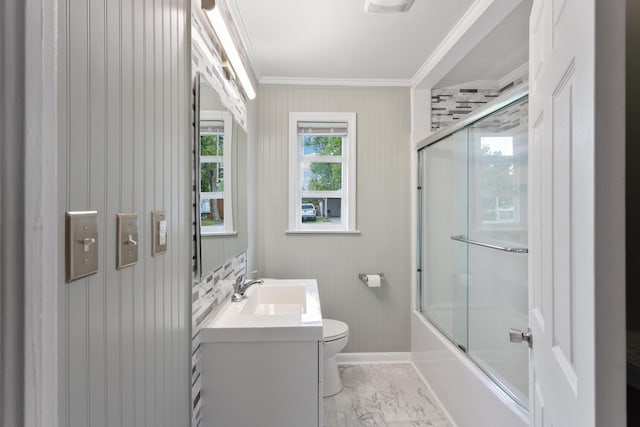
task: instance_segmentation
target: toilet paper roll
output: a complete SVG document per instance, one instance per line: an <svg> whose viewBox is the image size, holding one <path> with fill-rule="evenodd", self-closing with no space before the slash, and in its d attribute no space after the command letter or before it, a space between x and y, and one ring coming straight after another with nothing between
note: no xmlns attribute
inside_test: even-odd
<svg viewBox="0 0 640 427"><path fill-rule="evenodd" d="M381 279L380 275L376 274L369 274L367 275L366 276L367 286L370 287L380 287L381 285Z"/></svg>

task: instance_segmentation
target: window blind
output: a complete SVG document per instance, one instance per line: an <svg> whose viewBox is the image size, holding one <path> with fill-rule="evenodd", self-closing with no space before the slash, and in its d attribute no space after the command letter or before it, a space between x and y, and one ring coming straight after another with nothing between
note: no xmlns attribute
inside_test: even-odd
<svg viewBox="0 0 640 427"><path fill-rule="evenodd" d="M209 133L224 134L224 122L220 120L202 120L200 123L200 133Z"/></svg>
<svg viewBox="0 0 640 427"><path fill-rule="evenodd" d="M348 131L348 126L346 122L297 122L297 130L298 134L322 134L343 135L347 135Z"/></svg>

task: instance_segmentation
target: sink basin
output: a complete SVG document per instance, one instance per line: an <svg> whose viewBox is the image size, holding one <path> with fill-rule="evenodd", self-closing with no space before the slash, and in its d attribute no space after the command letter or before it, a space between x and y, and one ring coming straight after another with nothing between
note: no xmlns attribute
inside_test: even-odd
<svg viewBox="0 0 640 427"><path fill-rule="evenodd" d="M218 312L201 330L201 342L295 341L319 341L323 340L322 329L322 317L316 279L264 279L264 284L251 286L245 294L246 298L240 302L225 301Z"/></svg>
<svg viewBox="0 0 640 427"><path fill-rule="evenodd" d="M280 315L301 314L306 313L307 303L307 296L306 287L299 284L284 285L278 284L265 285L256 285L248 290L247 301L240 311L241 314L248 315L262 316L267 315Z"/></svg>

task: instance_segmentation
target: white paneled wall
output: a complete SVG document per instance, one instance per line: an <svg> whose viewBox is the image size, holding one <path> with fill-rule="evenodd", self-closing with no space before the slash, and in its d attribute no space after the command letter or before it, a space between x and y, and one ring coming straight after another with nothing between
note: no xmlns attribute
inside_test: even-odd
<svg viewBox="0 0 640 427"><path fill-rule="evenodd" d="M191 83L189 37L190 3L177 0L64 0L59 2L58 17L59 83L59 211L54 212L60 232L58 254L60 275L57 279L59 309L59 425L76 427L95 426L187 426L190 421L190 223L190 135ZM97 210L99 226L99 272L95 275L67 284L64 279L64 214L65 210ZM121 270L115 268L116 215L119 211L138 213L139 259L137 265ZM167 210L168 252L152 258L150 212L154 209Z"/></svg>
<svg viewBox="0 0 640 427"><path fill-rule="evenodd" d="M409 150L410 114L409 90L405 88L367 88L295 87L266 86L260 89L259 115L260 121L256 157L257 167L256 214L257 220L256 257L260 274L266 277L291 278L317 278L323 315L348 322L350 329L350 337L346 352L389 352L409 350L410 264L410 173L410 154ZM288 196L288 118L291 111L357 112L357 227L361 235L286 235ZM358 273L384 273L386 278L381 288L369 289L358 280Z"/></svg>

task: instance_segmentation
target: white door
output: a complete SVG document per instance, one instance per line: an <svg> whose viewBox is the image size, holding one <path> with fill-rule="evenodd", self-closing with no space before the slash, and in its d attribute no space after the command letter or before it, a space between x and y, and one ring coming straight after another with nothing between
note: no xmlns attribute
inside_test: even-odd
<svg viewBox="0 0 640 427"><path fill-rule="evenodd" d="M594 59L595 55L594 0L534 0L530 21L530 83L529 174L530 192L529 311L533 345L530 355L530 426L585 427L595 426L594 327L594 171L593 164L594 142Z"/></svg>

